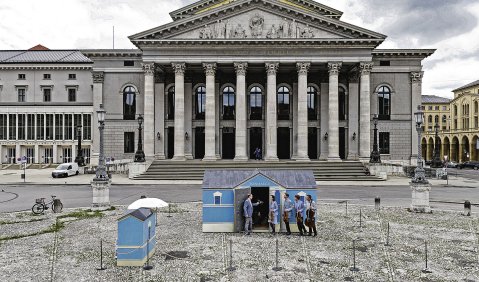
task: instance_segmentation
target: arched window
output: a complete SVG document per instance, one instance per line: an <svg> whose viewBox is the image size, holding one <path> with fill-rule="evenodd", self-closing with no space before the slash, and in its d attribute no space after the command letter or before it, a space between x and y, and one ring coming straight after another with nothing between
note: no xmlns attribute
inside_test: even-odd
<svg viewBox="0 0 479 282"><path fill-rule="evenodd" d="M378 104L379 108L378 111L378 118L381 120L390 120L391 96L391 91L389 87L385 86L381 86L378 91Z"/></svg>
<svg viewBox="0 0 479 282"><path fill-rule="evenodd" d="M132 86L126 86L123 90L123 119L126 120L133 120L135 119L136 111L136 89Z"/></svg>
<svg viewBox="0 0 479 282"><path fill-rule="evenodd" d="M174 120L175 106L175 86L170 86L172 87L168 88L167 95L167 119L170 120Z"/></svg>
<svg viewBox="0 0 479 282"><path fill-rule="evenodd" d="M474 113L477 114L478 114L479 110L479 102L477 101L475 101L474 104Z"/></svg>
<svg viewBox="0 0 479 282"><path fill-rule="evenodd" d="M282 86L278 88L277 93L277 112L278 120L289 120L290 118L290 89L284 86Z"/></svg>
<svg viewBox="0 0 479 282"><path fill-rule="evenodd" d="M457 116L458 114L458 109L457 105L454 105L454 116Z"/></svg>
<svg viewBox="0 0 479 282"><path fill-rule="evenodd" d="M206 89L204 86L200 86L196 88L195 95L195 102L196 100L195 107L195 119L198 120L204 120L205 118L206 97Z"/></svg>
<svg viewBox="0 0 479 282"><path fill-rule="evenodd" d="M436 115L435 118L435 125L436 123L439 124L439 115Z"/></svg>
<svg viewBox="0 0 479 282"><path fill-rule="evenodd" d="M348 104L346 92L345 88L344 88L340 86L338 89L339 108L338 115L339 120L345 120L347 119L348 111Z"/></svg>
<svg viewBox="0 0 479 282"><path fill-rule="evenodd" d="M251 88L250 93L250 120L262 120L262 89L256 86Z"/></svg>
<svg viewBox="0 0 479 282"><path fill-rule="evenodd" d="M429 114L428 119L428 123L431 124L433 119L431 114L430 116Z"/></svg>
<svg viewBox="0 0 479 282"><path fill-rule="evenodd" d="M316 88L312 86L309 86L307 90L307 98L308 116L308 120L317 120L317 94L318 92Z"/></svg>
<svg viewBox="0 0 479 282"><path fill-rule="evenodd" d="M231 120L235 119L235 91L233 87L228 86L223 89L223 108L222 106L223 112L223 120Z"/></svg>

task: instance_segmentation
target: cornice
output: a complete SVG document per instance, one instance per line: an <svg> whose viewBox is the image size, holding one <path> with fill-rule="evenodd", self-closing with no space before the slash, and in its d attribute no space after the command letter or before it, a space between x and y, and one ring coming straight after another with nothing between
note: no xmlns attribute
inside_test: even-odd
<svg viewBox="0 0 479 282"><path fill-rule="evenodd" d="M430 56L435 53L436 49L376 49L372 51L373 58L374 57L417 57L426 58Z"/></svg>
<svg viewBox="0 0 479 282"><path fill-rule="evenodd" d="M91 49L87 50L81 50L82 54L90 58L105 57L128 57L135 58L133 57L141 58L142 54L142 51L137 49Z"/></svg>
<svg viewBox="0 0 479 282"><path fill-rule="evenodd" d="M91 70L93 66L63 66L59 65L49 66L45 66L25 65L0 65L0 70Z"/></svg>

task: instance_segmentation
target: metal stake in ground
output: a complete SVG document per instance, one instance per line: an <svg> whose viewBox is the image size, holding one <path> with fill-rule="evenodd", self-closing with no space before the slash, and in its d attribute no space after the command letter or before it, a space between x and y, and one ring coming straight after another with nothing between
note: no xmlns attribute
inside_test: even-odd
<svg viewBox="0 0 479 282"><path fill-rule="evenodd" d="M425 265L425 269L422 270L423 273L432 273L432 271L428 269L428 255L427 240L425 240Z"/></svg>
<svg viewBox="0 0 479 282"><path fill-rule="evenodd" d="M226 269L229 271L235 271L236 269L233 265L232 247L232 239L230 239L229 244L229 251L230 255L229 262L229 267Z"/></svg>
<svg viewBox="0 0 479 282"><path fill-rule="evenodd" d="M171 204L169 204L168 207L168 216L166 217L171 217Z"/></svg>
<svg viewBox="0 0 479 282"><path fill-rule="evenodd" d="M142 268L145 270L150 270L154 267L149 264L149 256L150 250L149 245L150 247L151 227L151 221L149 221L148 224L148 239L146 247L147 247L147 258L146 265Z"/></svg>
<svg viewBox="0 0 479 282"><path fill-rule="evenodd" d="M379 211L380 209L380 197L375 197L375 207L376 211Z"/></svg>
<svg viewBox="0 0 479 282"><path fill-rule="evenodd" d="M100 268L97 268L97 270L104 270L107 268L103 266L103 253L102 242L102 238L100 241Z"/></svg>
<svg viewBox="0 0 479 282"><path fill-rule="evenodd" d="M276 238L276 254L275 267L271 268L275 271L281 271L282 269L282 267L279 267L279 245L278 238Z"/></svg>
<svg viewBox="0 0 479 282"><path fill-rule="evenodd" d="M356 255L355 240L353 240L353 267L350 268L350 271L357 272L359 271L359 268L356 267Z"/></svg>
<svg viewBox="0 0 479 282"><path fill-rule="evenodd" d="M385 246L389 246L390 229L390 224L388 221L387 228L387 233L386 242Z"/></svg>
<svg viewBox="0 0 479 282"><path fill-rule="evenodd" d="M360 216L360 222L359 220L360 224L360 228L362 228L362 210L360 207L360 213L359 218Z"/></svg>
<svg viewBox="0 0 479 282"><path fill-rule="evenodd" d="M464 204L464 216L471 216L471 205L470 201L468 201L466 200Z"/></svg>

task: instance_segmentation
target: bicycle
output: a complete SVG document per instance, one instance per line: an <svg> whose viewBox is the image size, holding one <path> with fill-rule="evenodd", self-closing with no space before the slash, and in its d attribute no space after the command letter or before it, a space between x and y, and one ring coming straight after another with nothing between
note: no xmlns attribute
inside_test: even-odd
<svg viewBox="0 0 479 282"><path fill-rule="evenodd" d="M52 200L50 202L46 203L45 202L45 198L42 198L36 199L36 203L34 204L32 208L32 212L35 214L42 214L45 210L49 209L49 205L54 213L59 212L61 212L63 208L63 204L61 203L60 199L56 199L56 196L52 195L51 196Z"/></svg>

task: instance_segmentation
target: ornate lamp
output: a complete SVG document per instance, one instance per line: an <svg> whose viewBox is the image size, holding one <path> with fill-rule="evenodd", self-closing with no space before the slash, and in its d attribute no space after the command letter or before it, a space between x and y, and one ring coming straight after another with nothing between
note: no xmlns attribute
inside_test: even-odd
<svg viewBox="0 0 479 282"><path fill-rule="evenodd" d="M373 149L370 155L370 159L369 163L381 163L380 153L378 149L377 137L378 139L377 133L378 115L376 114L374 114L373 118L374 130L374 134Z"/></svg>
<svg viewBox="0 0 479 282"><path fill-rule="evenodd" d="M139 128L138 127L139 133L138 146L137 150L135 154L135 158L134 162L145 162L145 155L143 151L142 136L142 126L144 119L141 114L140 114L138 118L138 122Z"/></svg>
<svg viewBox="0 0 479 282"><path fill-rule="evenodd" d="M104 149L104 139L103 135L105 119L106 112L104 109L102 104L100 104L100 107L98 111L97 109L97 117L99 124L100 137L100 141L99 164L97 168L96 173L94 180L95 181L108 181L108 176L106 172L105 166Z"/></svg>
<svg viewBox="0 0 479 282"><path fill-rule="evenodd" d="M428 182L426 179L422 161L422 157L421 138L422 125L424 121L424 114L421 109L421 106L418 106L418 111L414 113L416 124L416 128L418 135L418 152L417 167L415 170L415 174L412 180L413 183L422 183L427 184Z"/></svg>

